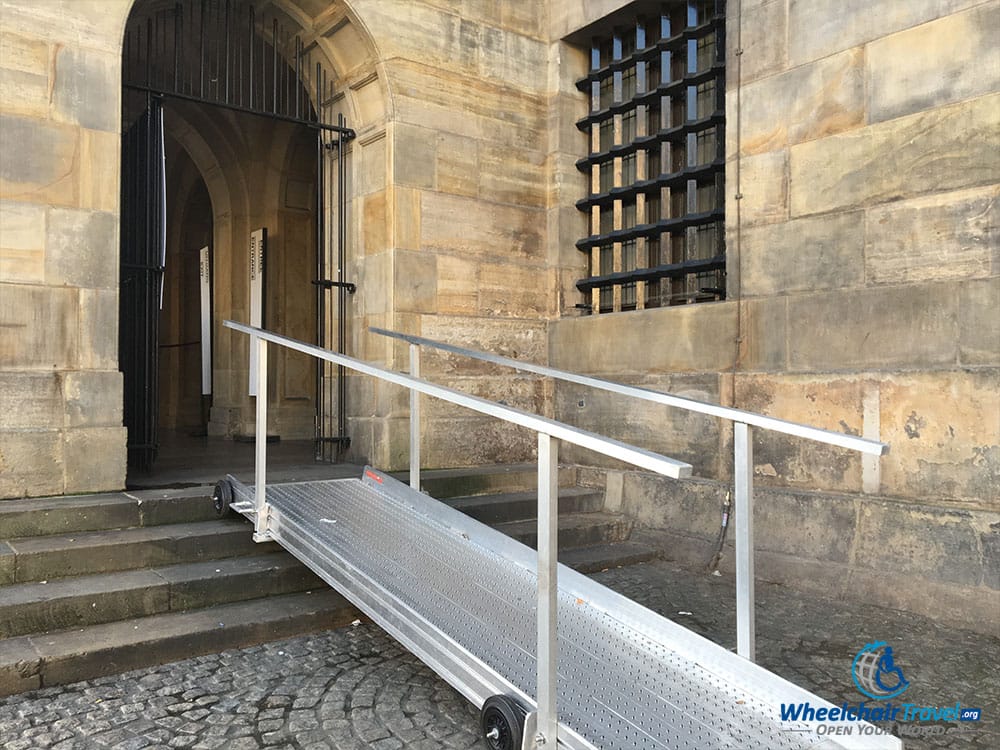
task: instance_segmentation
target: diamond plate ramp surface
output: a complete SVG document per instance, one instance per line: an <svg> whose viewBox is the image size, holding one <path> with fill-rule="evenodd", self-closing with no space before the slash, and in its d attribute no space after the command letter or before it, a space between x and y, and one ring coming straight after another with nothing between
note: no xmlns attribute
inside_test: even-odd
<svg viewBox="0 0 1000 750"><path fill-rule="evenodd" d="M426 662L479 707L491 693L514 693L534 707L536 626L536 551L380 473L366 468L365 478L269 485L266 496L271 509L270 534ZM558 709L561 743L571 747L672 749L719 748L899 747L891 737L856 737L835 741L779 723L778 703L810 701L816 708L830 704L560 564L558 606ZM252 506L253 489L231 479L240 511Z"/></svg>

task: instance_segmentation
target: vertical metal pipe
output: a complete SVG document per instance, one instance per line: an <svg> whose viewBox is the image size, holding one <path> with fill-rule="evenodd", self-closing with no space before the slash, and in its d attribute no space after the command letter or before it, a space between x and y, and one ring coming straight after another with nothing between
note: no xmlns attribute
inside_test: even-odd
<svg viewBox="0 0 1000 750"><path fill-rule="evenodd" d="M278 24L277 19L272 19L272 114L278 114L278 74L277 51Z"/></svg>
<svg viewBox="0 0 1000 750"><path fill-rule="evenodd" d="M254 66L255 26L255 8L251 5L248 12L248 72L249 104L251 108L255 107Z"/></svg>
<svg viewBox="0 0 1000 750"><path fill-rule="evenodd" d="M200 9L199 34L199 96L204 98L205 76L205 27L206 19L205 0L201 0Z"/></svg>
<svg viewBox="0 0 1000 750"><path fill-rule="evenodd" d="M254 541L268 541L268 510L266 500L266 462L268 385L267 380L267 341L255 335L251 335L251 345L256 351L256 377L258 385L256 400L255 443L255 505L256 509Z"/></svg>
<svg viewBox="0 0 1000 750"><path fill-rule="evenodd" d="M174 80L174 90L179 92L180 70L180 48L182 37L182 18L183 6L177 1L174 7L174 15L173 62L174 70L173 74Z"/></svg>
<svg viewBox="0 0 1000 750"><path fill-rule="evenodd" d="M230 104L230 72L231 50L230 0L226 0L225 5L225 19L224 23L225 27L225 67L224 71L225 83L225 96L224 101Z"/></svg>
<svg viewBox="0 0 1000 750"><path fill-rule="evenodd" d="M300 37L296 35L295 40L295 48L294 52L295 56L295 117L301 117L301 65L302 47Z"/></svg>
<svg viewBox="0 0 1000 750"><path fill-rule="evenodd" d="M323 130L317 130L316 178L316 278L319 283L325 279L325 262L323 226L324 222L324 155ZM325 360L317 358L315 363L316 371L316 423L315 436L316 440L316 458L325 459L326 448L324 438L327 437L325 428L326 410L324 383L324 375L326 367ZM325 299L326 291L321 283L316 284L316 312L317 346L326 347L325 314Z"/></svg>
<svg viewBox="0 0 1000 750"><path fill-rule="evenodd" d="M750 425L735 421L734 426L735 530L735 542L737 601L737 653L750 661L755 661L754 564L753 519L753 468L752 433Z"/></svg>
<svg viewBox="0 0 1000 750"><path fill-rule="evenodd" d="M538 433L538 466L537 611L537 701L538 709L537 728L546 746L556 747L558 722L556 705L557 651L557 597L558 589L557 566L558 526L558 440L544 433Z"/></svg>
<svg viewBox="0 0 1000 750"><path fill-rule="evenodd" d="M420 393L412 388L410 394L410 445L409 468L409 486L418 491L420 490L420 468L421 464L420 451ZM410 375L420 378L420 348L412 342L409 346L410 364Z"/></svg>
<svg viewBox="0 0 1000 750"><path fill-rule="evenodd" d="M338 353L346 354L346 311L347 291L344 285L346 281L346 170L344 149L345 143L344 133L341 129L338 133L338 280L342 282L338 289ZM341 438L346 437L346 394L345 369L341 364L338 368L338 433ZM345 124L345 117L341 112L338 116L338 124L342 129Z"/></svg>

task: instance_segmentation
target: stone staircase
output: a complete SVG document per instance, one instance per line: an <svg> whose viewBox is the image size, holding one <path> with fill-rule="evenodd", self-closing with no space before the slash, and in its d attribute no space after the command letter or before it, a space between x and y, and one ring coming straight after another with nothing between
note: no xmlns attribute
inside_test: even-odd
<svg viewBox="0 0 1000 750"><path fill-rule="evenodd" d="M350 604L274 543L254 544L249 523L240 517L216 518L207 486L180 490L149 490L78 497L0 501L0 696L344 625L361 616ZM423 490L532 547L536 537L534 465L424 472ZM658 551L631 538L633 524L622 515L604 512L603 492L575 487L573 470L560 472L560 560L585 573L655 559Z"/></svg>
<svg viewBox="0 0 1000 750"><path fill-rule="evenodd" d="M239 517L217 519L210 498L210 487L176 491L155 490L78 497L0 501L0 695L65 683L343 625L358 617L357 611L275 543L254 544L249 523Z"/></svg>
<svg viewBox="0 0 1000 750"><path fill-rule="evenodd" d="M533 463L509 466L435 472L421 472L421 486L428 494L535 549L537 538L536 495L537 473ZM604 512L604 490L577 487L573 468L562 468L559 477L559 561L583 573L587 573L649 561L662 556L658 549L633 537L634 522L623 514Z"/></svg>

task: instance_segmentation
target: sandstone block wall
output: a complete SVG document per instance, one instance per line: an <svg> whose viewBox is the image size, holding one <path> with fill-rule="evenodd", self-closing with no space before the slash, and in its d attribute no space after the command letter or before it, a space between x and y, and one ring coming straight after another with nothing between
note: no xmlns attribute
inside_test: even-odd
<svg viewBox="0 0 1000 750"><path fill-rule="evenodd" d="M773 579L802 583L801 569L839 571L865 595L890 596L904 606L990 623L1000 600L995 570L1000 525L1000 238L997 231L1000 157L995 145L1000 116L1000 55L989 31L1000 23L1000 2L825 2L821 0L746 0L727 4L727 214L728 298L726 302L578 318L566 311L551 325L549 355L553 366L605 375L891 443L890 454L877 460L795 439L755 431L755 478L761 497L757 512L762 572ZM699 476L727 483L732 479L731 428L690 415L558 385L554 403L558 417L611 427L616 435L691 460ZM721 514L726 484L692 482L688 487L635 478L629 509L662 533L677 557L707 563ZM875 569L926 580L932 591L922 602L919 589L864 583ZM583 4L563 3L561 30L592 20ZM596 458L568 450L570 459L598 466Z"/></svg>
<svg viewBox="0 0 1000 750"><path fill-rule="evenodd" d="M117 368L118 276L118 207L120 22L125 0L62 2L40 3L0 2L0 497L86 492L122 487L125 473L125 433L122 423L122 380Z"/></svg>

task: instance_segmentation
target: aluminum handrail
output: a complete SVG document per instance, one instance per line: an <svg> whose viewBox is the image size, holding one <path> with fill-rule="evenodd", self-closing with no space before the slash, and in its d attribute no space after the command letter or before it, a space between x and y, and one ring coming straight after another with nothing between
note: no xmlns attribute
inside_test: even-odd
<svg viewBox="0 0 1000 750"><path fill-rule="evenodd" d="M883 442L809 426L777 418L636 386L632 386L453 345L427 338L370 326L370 332L409 343L411 367L415 373L419 368L419 347L424 346L483 361L647 401L733 421L734 516L735 522L735 558L737 598L737 653L751 661L755 659L754 549L753 536L753 454L752 427L757 427L878 456L886 455L890 447ZM419 485L419 399L411 393L411 477L417 476L415 487Z"/></svg>
<svg viewBox="0 0 1000 750"><path fill-rule="evenodd" d="M251 377L256 377L254 541L270 541L270 507L267 501L266 482L268 375L268 343L273 343L410 389L412 405L418 405L417 394L422 393L536 431L538 444L537 528L537 645L536 662L537 684L537 711L528 715L535 728L522 746L538 750L542 745L558 743L557 696L557 655L558 445L562 440L673 478L689 477L692 469L690 464L512 407L374 365L295 339L226 319L223 326L250 335L253 366ZM419 410L411 409L411 453L419 453ZM411 344L411 367L418 372L419 364ZM409 479L419 490L419 471Z"/></svg>
<svg viewBox="0 0 1000 750"><path fill-rule="evenodd" d="M513 423L556 438L673 478L689 477L693 468L690 464L610 438L519 409L478 397L405 374L383 368L303 342L248 325L226 320L224 326L345 367L475 411Z"/></svg>
<svg viewBox="0 0 1000 750"><path fill-rule="evenodd" d="M644 388L570 372L468 348L461 347L427 338L376 327L368 327L372 333L404 341L411 344L430 347L462 356L586 386L622 395L721 418L878 456L885 455L889 449L888 444L878 441L814 427L756 413Z"/></svg>

